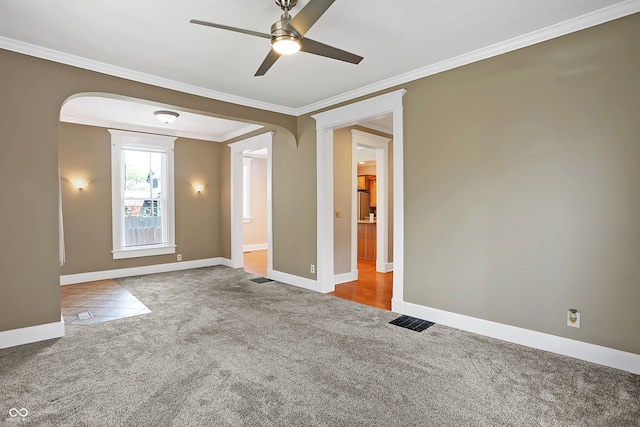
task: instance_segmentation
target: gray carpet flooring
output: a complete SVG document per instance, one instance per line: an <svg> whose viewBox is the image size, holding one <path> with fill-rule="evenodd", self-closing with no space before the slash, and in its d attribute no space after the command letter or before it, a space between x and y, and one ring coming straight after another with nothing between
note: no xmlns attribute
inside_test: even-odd
<svg viewBox="0 0 640 427"><path fill-rule="evenodd" d="M60 426L260 426L264 425L389 426L611 426L640 425L640 376L460 331L436 324L420 334L388 324L397 314L274 282L259 284L249 281L256 276L222 266L123 279L118 281L149 308L152 313L94 325L68 327L65 338L0 350L0 423ZM9 416L10 408L25 408L30 412L26 418Z"/></svg>

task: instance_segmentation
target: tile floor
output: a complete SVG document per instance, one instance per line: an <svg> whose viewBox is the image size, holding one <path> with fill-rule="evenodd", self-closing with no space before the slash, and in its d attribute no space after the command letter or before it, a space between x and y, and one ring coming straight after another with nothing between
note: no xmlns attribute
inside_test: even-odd
<svg viewBox="0 0 640 427"><path fill-rule="evenodd" d="M88 325L152 312L142 302L113 280L103 280L78 284L61 286L61 309L65 325Z"/></svg>

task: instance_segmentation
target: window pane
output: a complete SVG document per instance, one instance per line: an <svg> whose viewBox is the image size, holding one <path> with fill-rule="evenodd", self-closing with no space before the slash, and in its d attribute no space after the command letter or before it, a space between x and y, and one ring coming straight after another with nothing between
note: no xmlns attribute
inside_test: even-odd
<svg viewBox="0 0 640 427"><path fill-rule="evenodd" d="M163 238L162 231L163 227L161 211L161 200L135 200L125 199L124 204L125 214L124 223L125 247L156 244L163 243Z"/></svg>
<svg viewBox="0 0 640 427"><path fill-rule="evenodd" d="M124 216L124 247L158 244L163 243L163 231L164 227L162 215L163 195L161 191L163 179L162 174L163 153L132 150L123 150L125 167Z"/></svg>
<svg viewBox="0 0 640 427"><path fill-rule="evenodd" d="M124 150L125 176L125 198L142 198L149 199L158 198L161 194L163 178L162 173L163 153L138 151L134 150Z"/></svg>

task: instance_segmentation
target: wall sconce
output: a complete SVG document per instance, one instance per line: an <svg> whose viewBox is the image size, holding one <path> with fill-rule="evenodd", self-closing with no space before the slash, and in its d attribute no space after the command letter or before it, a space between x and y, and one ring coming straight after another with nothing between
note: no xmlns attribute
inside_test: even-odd
<svg viewBox="0 0 640 427"><path fill-rule="evenodd" d="M71 182L72 184L76 189L81 190L87 187L89 182L86 180L78 178L74 179L72 179Z"/></svg>
<svg viewBox="0 0 640 427"><path fill-rule="evenodd" d="M195 190L197 193L201 193L204 189L204 185L202 184L193 184L193 186Z"/></svg>

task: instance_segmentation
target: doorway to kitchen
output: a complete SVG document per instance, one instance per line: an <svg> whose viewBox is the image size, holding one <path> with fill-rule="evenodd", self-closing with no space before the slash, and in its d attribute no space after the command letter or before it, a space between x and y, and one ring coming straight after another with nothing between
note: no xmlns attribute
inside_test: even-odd
<svg viewBox="0 0 640 427"><path fill-rule="evenodd" d="M393 192L389 174L390 166L390 148L391 138L353 129L350 132L352 136L352 204L357 215L352 215L351 256L353 269L357 269L356 260L362 258L375 260L375 272L386 273L393 270L392 253L391 247L393 226L392 197ZM388 114L360 121L370 126L374 123L390 122L386 129L389 135L393 130L392 115Z"/></svg>
<svg viewBox="0 0 640 427"><path fill-rule="evenodd" d="M357 128L339 129L334 132L334 207L337 212L350 212L346 223L338 217L334 223L334 275L335 290L331 295L383 309L390 310L393 285L392 260L392 227L393 215L390 216L393 197L392 182L388 177L391 170L393 119L391 113L359 120ZM342 209L345 203L350 204L350 209ZM349 230L350 238L343 235ZM346 165L342 158L350 159Z"/></svg>
<svg viewBox="0 0 640 427"><path fill-rule="evenodd" d="M403 223L404 217L402 208L404 203L403 192L403 122L402 99L406 91L402 89L362 101L317 114L312 116L316 121L317 198L318 211L317 224L317 281L320 289L328 293L334 291L336 282L334 266L334 217L338 215L334 205L334 130L357 125L359 120L388 114L392 115L394 146L393 167L393 191L394 195L393 220L393 264L392 309L401 313L403 301Z"/></svg>

